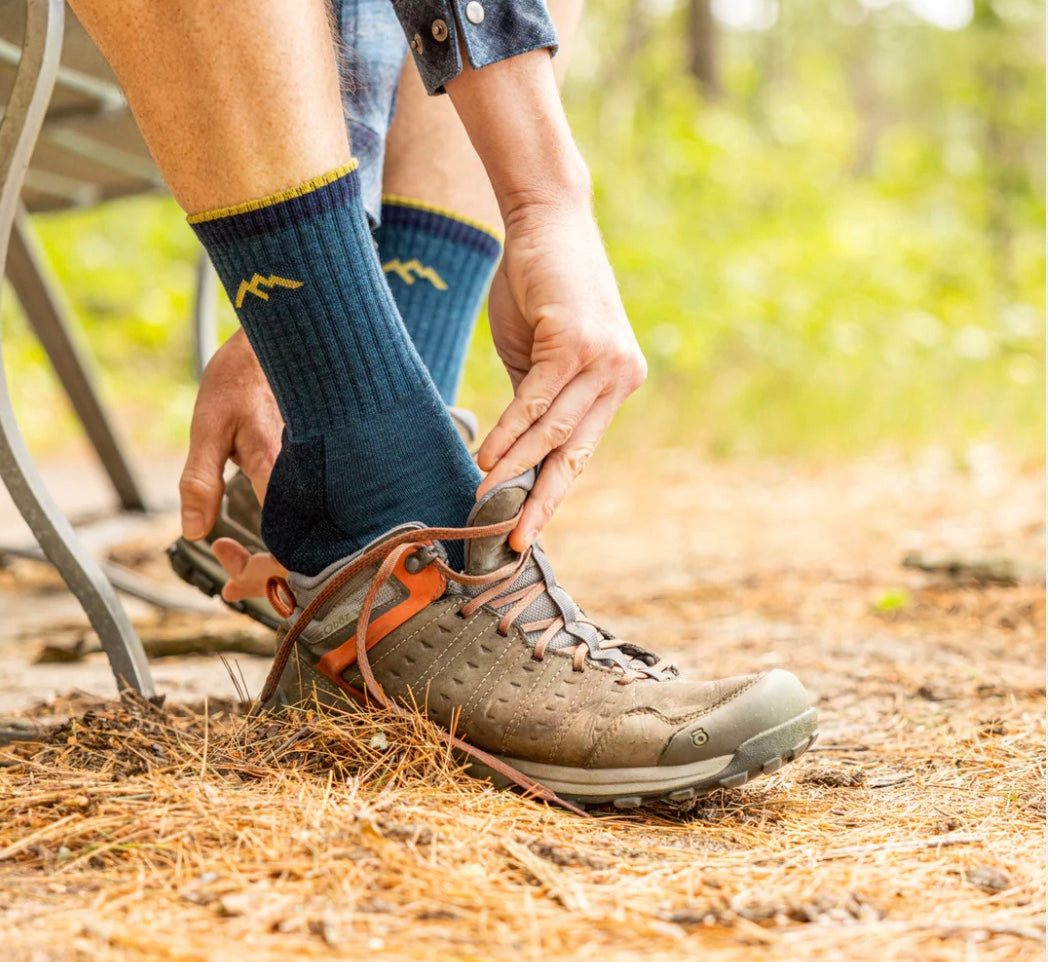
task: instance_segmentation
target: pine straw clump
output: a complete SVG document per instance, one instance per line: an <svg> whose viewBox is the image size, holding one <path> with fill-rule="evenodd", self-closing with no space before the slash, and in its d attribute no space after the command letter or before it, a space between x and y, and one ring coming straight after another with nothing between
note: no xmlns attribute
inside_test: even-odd
<svg viewBox="0 0 1048 962"><path fill-rule="evenodd" d="M847 959L922 958L1033 959L1043 957L1043 777L1040 723L1023 705L1004 710L992 732L964 728L931 739L921 725L895 731L890 748L818 752L743 790L628 814L604 811L587 820L466 779L441 738L425 721L377 712L335 716L308 711L250 718L233 702L189 707L101 702L30 743L15 744L0 752L0 930L8 959L229 959L239 952L252 958L555 959Z"/></svg>

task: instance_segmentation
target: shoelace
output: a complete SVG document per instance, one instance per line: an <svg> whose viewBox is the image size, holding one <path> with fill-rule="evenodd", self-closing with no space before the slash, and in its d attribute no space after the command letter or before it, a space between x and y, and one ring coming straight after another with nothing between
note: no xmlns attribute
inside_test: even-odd
<svg viewBox="0 0 1048 962"><path fill-rule="evenodd" d="M495 630L505 638L511 625L548 588L543 578L530 585L504 594L513 583L530 556L532 548L528 548L519 561L504 567L472 583L486 584L490 578L496 580L486 590L475 596L460 609L462 616L466 618L485 603L496 609L509 606ZM640 650L623 638L603 637L593 646L581 641L569 649L572 653L574 670L583 671L586 659L598 652L621 652L625 659L609 666L621 672L620 684L627 684L645 678L660 678L664 672L673 669L672 661L661 659L650 665L644 663L638 668L628 660L630 654ZM536 631L542 632L535 642L533 656L537 660L542 660L551 641L567 624L563 616L558 616L517 625L526 635ZM449 579L464 584L466 576L452 570L440 561L440 568ZM571 623L590 625L599 638L604 632L600 627L585 617L575 617Z"/></svg>
<svg viewBox="0 0 1048 962"><path fill-rule="evenodd" d="M336 574L313 599L283 636L259 700L264 705L273 695L292 652L303 631L344 586L381 558L381 563L363 599L357 620L355 643L358 667L368 695L383 707L400 714L412 713L388 697L370 667L366 644L368 627L377 597L405 553L418 554L421 567L432 563L447 580L468 587L486 587L462 606L460 615L467 618L485 603L499 608L509 605L495 629L504 637L517 617L546 589L544 579L518 590L509 590L531 557L530 547L515 561L486 574L470 575L451 569L429 546L433 540L471 540L507 534L517 525L519 515L506 521L469 528L422 528L406 530L367 551ZM532 778L447 731L444 735L453 747L509 779L528 794L585 815L584 809L564 800ZM517 626L524 632L541 631L532 656L541 661L552 638L566 625L563 617L559 616ZM267 585L267 595L274 608L286 616L294 612L294 597L285 578L272 578ZM622 674L622 685L644 677L658 677L671 665L663 659L639 670L622 663L615 666ZM573 669L582 671L591 647L582 641L572 649ZM604 638L596 646L598 651L635 648L623 639Z"/></svg>
<svg viewBox="0 0 1048 962"><path fill-rule="evenodd" d="M470 529L426 528L407 530L365 552L335 575L314 598L283 636L259 699L259 705L265 704L274 694L294 647L303 631L323 607L350 581L381 558L381 564L365 595L358 615L355 639L357 662L367 693L379 705L397 714L412 715L410 711L388 698L370 666L366 648L367 631L375 601L403 554L417 551L421 542L455 539L467 540L506 534L517 524L515 519ZM450 732L443 733L450 745L508 779L530 796L557 804L578 814L588 817L585 810L561 798L540 783ZM437 565L442 574L463 585L481 585L515 575L525 561L526 557L487 575L471 576L456 572L435 555L426 562ZM267 595L276 610L289 613L294 607L294 598L285 578L271 578L267 585Z"/></svg>

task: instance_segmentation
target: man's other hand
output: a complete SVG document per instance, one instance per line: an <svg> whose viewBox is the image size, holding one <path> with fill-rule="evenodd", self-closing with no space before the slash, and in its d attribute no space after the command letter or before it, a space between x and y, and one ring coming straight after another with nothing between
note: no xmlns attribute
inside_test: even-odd
<svg viewBox="0 0 1048 962"><path fill-rule="evenodd" d="M183 535L190 540L202 539L212 528L218 516L224 491L223 474L227 461L232 460L248 476L261 503L280 447L283 422L265 376L243 331L239 329L215 354L203 373L191 423L189 453L179 483Z"/></svg>
<svg viewBox="0 0 1048 962"><path fill-rule="evenodd" d="M269 553L252 554L238 542L231 538L221 538L214 541L213 552L230 578L222 590L222 598L228 602L266 596L267 583L273 577L287 578L288 571Z"/></svg>

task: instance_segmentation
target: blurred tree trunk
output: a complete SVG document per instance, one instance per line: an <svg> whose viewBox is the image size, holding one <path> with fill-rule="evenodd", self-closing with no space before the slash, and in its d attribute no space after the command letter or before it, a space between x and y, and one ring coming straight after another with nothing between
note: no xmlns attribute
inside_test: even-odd
<svg viewBox="0 0 1048 962"><path fill-rule="evenodd" d="M1015 111L1014 102L1022 84L1021 68L1017 65L1013 55L1014 41L1009 35L1006 24L989 2L983 0L975 6L975 21L981 31L980 56L977 69L985 104L982 128L982 158L988 181L986 227L997 262L996 272L1003 290L1011 296L1015 287L1015 232L1011 209L1017 197L1022 197L1023 160L1014 125L1010 120Z"/></svg>
<svg viewBox="0 0 1048 962"><path fill-rule="evenodd" d="M688 70L696 78L707 97L720 98L722 91L719 69L717 25L712 13L710 0L688 0L687 48Z"/></svg>
<svg viewBox="0 0 1048 962"><path fill-rule="evenodd" d="M769 117L774 105L775 96L789 84L789 77L785 53L791 32L790 15L792 11L788 5L783 5L774 23L756 38L755 60L758 70L757 81L747 100L748 112L755 125L767 132L769 124Z"/></svg>
<svg viewBox="0 0 1048 962"><path fill-rule="evenodd" d="M629 6L625 23L624 38L619 67L623 73L628 73L637 57L648 42L651 29L651 16L646 4L638 0L633 0Z"/></svg>
<svg viewBox="0 0 1048 962"><path fill-rule="evenodd" d="M852 101L858 121L858 126L851 169L854 176L867 177L872 174L881 137L887 123L876 76L874 62L869 53L870 45L868 36L860 36L859 41L849 58L846 70ZM867 35L871 32L868 28L860 32ZM860 31L852 31L858 35Z"/></svg>

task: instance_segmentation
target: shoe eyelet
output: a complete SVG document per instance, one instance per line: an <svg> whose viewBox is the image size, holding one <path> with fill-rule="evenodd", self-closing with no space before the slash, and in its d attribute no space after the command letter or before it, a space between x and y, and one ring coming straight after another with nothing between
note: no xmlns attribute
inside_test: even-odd
<svg viewBox="0 0 1048 962"><path fill-rule="evenodd" d="M404 566L406 572L413 575L417 574L434 561L437 556L433 549L427 545L423 544L405 557Z"/></svg>

